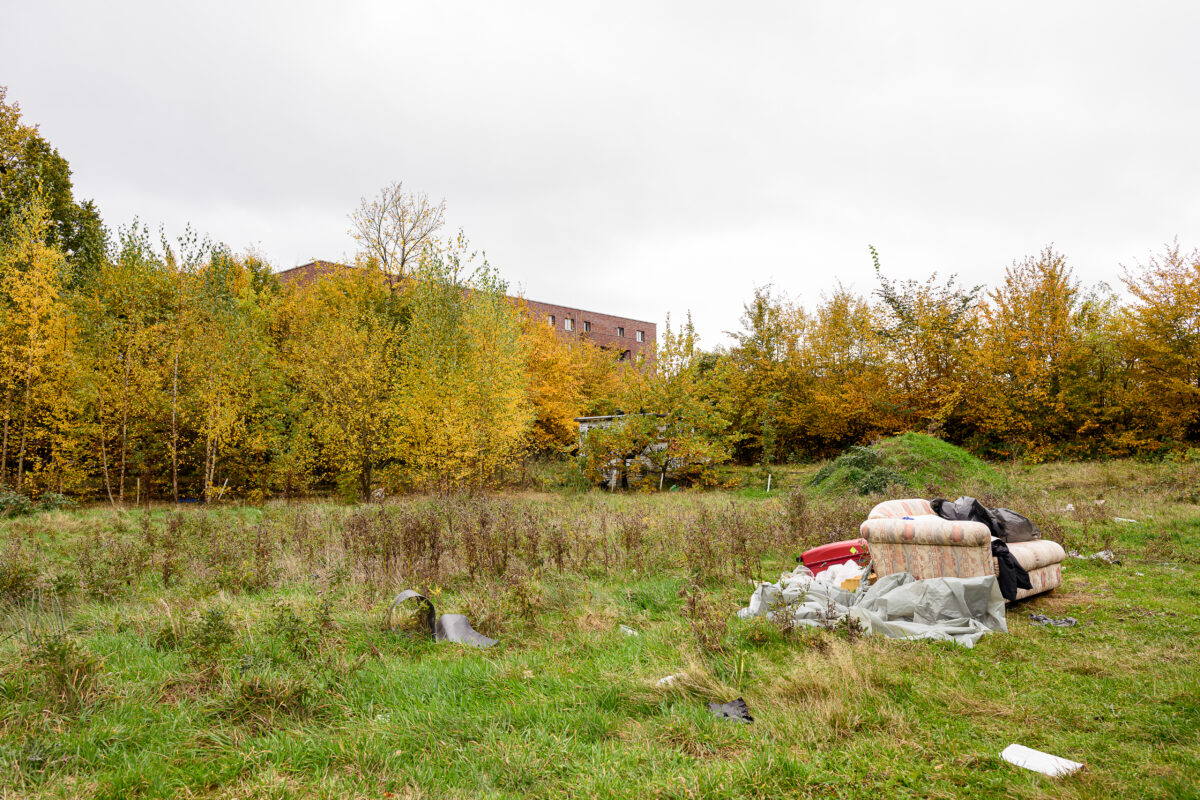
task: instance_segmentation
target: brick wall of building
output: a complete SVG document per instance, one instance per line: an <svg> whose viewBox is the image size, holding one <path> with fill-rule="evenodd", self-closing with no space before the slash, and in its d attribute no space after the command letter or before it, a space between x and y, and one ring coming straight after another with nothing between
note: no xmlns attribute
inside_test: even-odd
<svg viewBox="0 0 1200 800"><path fill-rule="evenodd" d="M602 347L613 350L635 360L640 355L648 355L656 340L656 323L585 310L575 307L547 303L521 298L522 302L533 317L549 324L552 316L554 329L561 338L589 341ZM315 261L276 273L282 282L303 286L351 267L327 261ZM565 320L572 320L572 330L567 329Z"/></svg>
<svg viewBox="0 0 1200 800"><path fill-rule="evenodd" d="M630 357L635 359L640 354L648 354L656 339L657 323L586 310L574 307L524 299L525 304L534 318L553 325L558 335L564 338L586 340L605 348L622 353L628 352ZM571 331L566 328L566 320L572 320ZM640 331L643 341L638 341Z"/></svg>

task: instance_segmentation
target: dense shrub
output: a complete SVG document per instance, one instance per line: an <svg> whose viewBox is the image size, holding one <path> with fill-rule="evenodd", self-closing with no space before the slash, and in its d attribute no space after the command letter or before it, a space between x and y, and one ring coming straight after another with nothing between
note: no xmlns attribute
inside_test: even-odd
<svg viewBox="0 0 1200 800"><path fill-rule="evenodd" d="M63 510L75 507L76 503L62 494L51 492L44 492L36 501L15 489L0 483L0 519L18 517L41 511Z"/></svg>
<svg viewBox="0 0 1200 800"><path fill-rule="evenodd" d="M102 660L64 631L40 637L34 644L29 655L29 663L32 673L41 684L48 697L62 708L70 709L86 704L95 694L103 667Z"/></svg>
<svg viewBox="0 0 1200 800"><path fill-rule="evenodd" d="M28 601L38 581L39 573L37 566L20 551L14 548L9 548L0 557L0 604L15 605Z"/></svg>
<svg viewBox="0 0 1200 800"><path fill-rule="evenodd" d="M0 483L0 518L21 516L32 513L36 510L36 504L29 498L15 489Z"/></svg>
<svg viewBox="0 0 1200 800"><path fill-rule="evenodd" d="M862 495L882 493L889 485L908 486L905 476L885 465L881 454L876 448L860 446L852 446L834 461L822 467L814 476L811 482L815 487L833 483L840 488L847 487Z"/></svg>

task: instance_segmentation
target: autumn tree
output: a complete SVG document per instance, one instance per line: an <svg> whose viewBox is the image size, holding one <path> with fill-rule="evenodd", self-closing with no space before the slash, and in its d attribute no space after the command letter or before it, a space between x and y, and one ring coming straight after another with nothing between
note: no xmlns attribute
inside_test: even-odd
<svg viewBox="0 0 1200 800"><path fill-rule="evenodd" d="M1103 290L1088 292L1082 287L1062 254L1047 246L1039 255L1016 262L1006 270L1005 283L990 292L984 310L985 326L972 361L970 412L975 430L973 446L989 454L1042 459L1064 455L1102 455L1100 448L1111 424L1114 387L1112 353L1096 345L1097 340L1113 337L1113 302Z"/></svg>
<svg viewBox="0 0 1200 800"><path fill-rule="evenodd" d="M25 490L28 472L50 460L35 456L36 445L59 428L64 416L58 405L69 402L71 394L63 391L62 380L70 345L69 310L61 294L66 261L60 250L46 243L50 221L48 209L36 196L6 221L0 245L0 390L3 394L3 428L0 437L0 482L10 482L20 491Z"/></svg>
<svg viewBox="0 0 1200 800"><path fill-rule="evenodd" d="M797 450L813 455L829 455L883 432L892 432L898 427L899 407L892 396L884 344L878 335L879 317L866 299L840 285L805 317L793 369L800 401L788 407L786 423L795 431Z"/></svg>
<svg viewBox="0 0 1200 800"><path fill-rule="evenodd" d="M941 282L935 272L923 281L889 279L883 274L876 249L869 247L879 285L874 294L880 300L878 330L888 367L889 395L899 422L909 428L931 428L955 436L961 425L959 418L964 395L970 388L965 379L966 359L978 328L978 305L982 286L961 287L953 275Z"/></svg>
<svg viewBox="0 0 1200 800"><path fill-rule="evenodd" d="M365 270L346 272L310 286L293 289L288 306L293 316L286 348L291 379L306 397L303 425L319 446L322 458L335 475L354 480L360 498L369 498L375 483L377 469L389 459L397 433L394 395L400 334L392 295L376 276Z"/></svg>
<svg viewBox="0 0 1200 800"><path fill-rule="evenodd" d="M582 453L585 472L598 477L616 469L619 484L628 484L648 477L654 486L664 486L669 475L673 482L708 484L715 482L714 468L730 459L740 435L729 426L733 403L726 389L732 366L700 350L690 315L678 330L673 330L668 317L654 354L641 369L629 364L616 400L626 413L609 425L590 430Z"/></svg>
<svg viewBox="0 0 1200 800"><path fill-rule="evenodd" d="M95 205L90 200L78 201L74 198L69 163L41 134L37 127L22 122L19 104L7 102L7 88L0 85L0 228L34 201L44 206L46 219L41 233L46 244L60 251L68 268L63 275L64 286L70 286L96 270L105 256L107 235Z"/></svg>
<svg viewBox="0 0 1200 800"><path fill-rule="evenodd" d="M798 324L798 309L786 299L776 294L771 286L755 288L754 297L743 307L742 330L731 334L735 342L727 355L731 363L729 391L732 397L732 424L743 434L737 450L742 460L760 460L766 463L778 462L787 450L788 433L783 430L785 411L795 387L789 376L789 359L794 357L800 331Z"/></svg>
<svg viewBox="0 0 1200 800"><path fill-rule="evenodd" d="M528 378L528 396L534 410L534 419L529 434L528 451L532 456L568 452L576 447L578 436L576 417L610 413L617 408L616 393L627 365L621 363L617 351L604 349L584 339L568 339L558 336L555 329L538 316L529 314L523 302L518 304L528 351L526 366Z"/></svg>
<svg viewBox="0 0 1200 800"><path fill-rule="evenodd" d="M1123 282L1134 299L1127 312L1128 327L1122 341L1138 383L1138 390L1135 402L1149 434L1178 442L1200 443L1200 249L1185 253L1176 241L1145 263L1124 271Z"/></svg>
<svg viewBox="0 0 1200 800"><path fill-rule="evenodd" d="M473 267L462 246L429 252L411 281L408 322L401 344L395 396L399 427L395 453L409 482L416 487L440 489L473 488L492 484L521 458L534 417L526 376L528 342L523 333L519 311L505 294L505 285L485 262Z"/></svg>
<svg viewBox="0 0 1200 800"><path fill-rule="evenodd" d="M437 247L436 233L444 226L445 201L434 203L426 194L406 192L402 182L397 181L386 186L372 199L362 198L359 206L351 215L353 235L358 242L365 260L378 268L385 278L394 293L423 256Z"/></svg>
<svg viewBox="0 0 1200 800"><path fill-rule="evenodd" d="M203 444L203 470L201 486L205 502L209 502L219 488L217 482L218 464L227 450L243 450L250 433L249 422L256 417L255 409L275 393L273 385L278 378L277 364L271 340L267 334L268 319L262 296L263 285L255 285L255 269L262 267L257 261L235 257L228 249L217 247L195 276L195 306L191 321L194 326L186 369L190 391L186 408L191 423Z"/></svg>

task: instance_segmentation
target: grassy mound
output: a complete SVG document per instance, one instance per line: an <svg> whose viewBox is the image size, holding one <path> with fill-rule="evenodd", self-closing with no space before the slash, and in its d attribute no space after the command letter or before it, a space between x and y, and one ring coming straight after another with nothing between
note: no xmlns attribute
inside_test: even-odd
<svg viewBox="0 0 1200 800"><path fill-rule="evenodd" d="M1007 481L998 470L960 448L931 436L915 433L906 433L882 441L869 447L855 446L821 468L810 483L824 493L856 493L864 495L884 492L890 486L902 487L922 494L954 497L963 494L988 494L1003 490Z"/></svg>

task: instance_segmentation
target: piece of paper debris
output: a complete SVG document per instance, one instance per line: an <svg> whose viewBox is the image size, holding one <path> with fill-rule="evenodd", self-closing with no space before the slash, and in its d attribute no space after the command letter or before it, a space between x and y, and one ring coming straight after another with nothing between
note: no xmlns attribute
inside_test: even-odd
<svg viewBox="0 0 1200 800"><path fill-rule="evenodd" d="M1059 757L1014 743L1005 748L1000 755L1005 760L1015 765L1053 777L1061 777L1072 773L1082 768L1084 764Z"/></svg>

